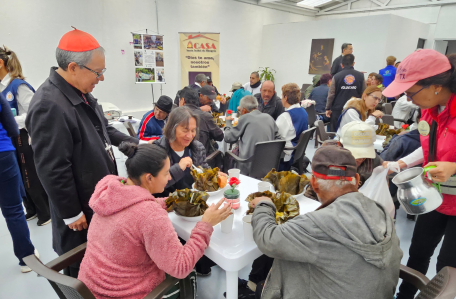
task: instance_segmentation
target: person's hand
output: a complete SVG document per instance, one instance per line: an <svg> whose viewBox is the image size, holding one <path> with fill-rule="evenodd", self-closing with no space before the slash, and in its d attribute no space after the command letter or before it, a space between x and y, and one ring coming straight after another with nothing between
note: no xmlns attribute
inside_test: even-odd
<svg viewBox="0 0 456 299"><path fill-rule="evenodd" d="M206 222L214 226L216 225L227 218L231 213L231 208L232 208L231 204L225 204L222 208L218 208L223 204L225 199L223 197L219 202L215 204L211 204L211 205L204 213L201 221Z"/></svg>
<svg viewBox="0 0 456 299"><path fill-rule="evenodd" d="M226 98L223 96L221 96L220 102L223 104L227 103L226 102Z"/></svg>
<svg viewBox="0 0 456 299"><path fill-rule="evenodd" d="M427 176L431 178L433 182L438 182L443 183L447 181L452 175L456 174L456 163L452 162L431 162L424 166L424 168L425 168L429 166L436 166L436 168L430 169Z"/></svg>
<svg viewBox="0 0 456 299"><path fill-rule="evenodd" d="M211 107L209 105L205 105L199 108L201 109L201 110L205 112L210 112L211 111Z"/></svg>
<svg viewBox="0 0 456 299"><path fill-rule="evenodd" d="M372 114L374 116L378 118L382 118L383 116L383 112L379 110L375 110Z"/></svg>
<svg viewBox="0 0 456 299"><path fill-rule="evenodd" d="M397 161L398 165L399 163L399 168L402 169L407 167L407 164L405 163L401 160ZM388 163L389 163L394 161L384 161L382 165L383 165L384 168L387 168L388 167ZM390 170L389 169L388 175L392 173L394 173L394 171Z"/></svg>
<svg viewBox="0 0 456 299"><path fill-rule="evenodd" d="M257 204L261 201L268 201L272 203L274 202L268 197L264 196L260 197L257 197L252 200L249 204L250 207L255 208Z"/></svg>
<svg viewBox="0 0 456 299"><path fill-rule="evenodd" d="M330 118L332 111L328 110L326 112L326 117Z"/></svg>
<svg viewBox="0 0 456 299"><path fill-rule="evenodd" d="M150 140L149 139L148 144L154 144L152 143L156 140Z"/></svg>
<svg viewBox="0 0 456 299"><path fill-rule="evenodd" d="M69 228L73 230L82 231L83 229L87 229L88 227L87 221L85 215L83 214L78 220L68 225Z"/></svg>
<svg viewBox="0 0 456 299"><path fill-rule="evenodd" d="M186 168L190 168L191 167L193 163L191 158L189 157L185 157L183 158L179 161L179 165L183 172Z"/></svg>
<svg viewBox="0 0 456 299"><path fill-rule="evenodd" d="M227 116L225 119L226 121L229 120L233 120L233 117L231 116Z"/></svg>

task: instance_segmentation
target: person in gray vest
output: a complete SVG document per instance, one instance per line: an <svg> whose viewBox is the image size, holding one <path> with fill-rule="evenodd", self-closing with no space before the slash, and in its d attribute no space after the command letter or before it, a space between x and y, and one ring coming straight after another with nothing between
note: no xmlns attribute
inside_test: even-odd
<svg viewBox="0 0 456 299"><path fill-rule="evenodd" d="M336 74L333 78L328 95L326 106L326 116L331 118L330 123L331 131L335 132L338 119L342 112L343 108L347 101L353 97L360 98L366 88L366 84L363 73L359 72L354 69L355 59L354 55L348 54L343 56L342 63L344 70Z"/></svg>

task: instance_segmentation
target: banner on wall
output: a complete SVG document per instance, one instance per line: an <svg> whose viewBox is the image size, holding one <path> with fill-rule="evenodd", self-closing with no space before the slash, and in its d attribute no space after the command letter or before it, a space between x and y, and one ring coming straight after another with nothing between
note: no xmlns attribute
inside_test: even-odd
<svg viewBox="0 0 456 299"><path fill-rule="evenodd" d="M161 35L140 34L132 33L133 37L134 54L135 74L134 73L136 83L162 84L165 83L165 73L163 47L163 36Z"/></svg>
<svg viewBox="0 0 456 299"><path fill-rule="evenodd" d="M213 82L214 86L219 86L219 61L220 45L219 41L220 33L179 33L181 69L181 82L182 88L194 83L195 75L202 73L211 78Z"/></svg>

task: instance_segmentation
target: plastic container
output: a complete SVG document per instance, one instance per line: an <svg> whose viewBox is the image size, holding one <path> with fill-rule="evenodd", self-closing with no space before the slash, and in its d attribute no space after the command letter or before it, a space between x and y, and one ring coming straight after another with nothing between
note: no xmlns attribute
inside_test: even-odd
<svg viewBox="0 0 456 299"><path fill-rule="evenodd" d="M239 190L230 188L230 189L225 190L224 193L225 202L230 203L231 203L232 207L232 209L238 209L240 206L240 194Z"/></svg>

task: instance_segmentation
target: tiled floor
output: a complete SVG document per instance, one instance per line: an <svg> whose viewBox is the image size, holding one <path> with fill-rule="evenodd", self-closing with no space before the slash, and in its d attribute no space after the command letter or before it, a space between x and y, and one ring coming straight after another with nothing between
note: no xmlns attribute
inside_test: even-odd
<svg viewBox="0 0 456 299"><path fill-rule="evenodd" d="M3 217L0 217L0 299L47 299L58 298L51 287L44 278L38 278L34 272L24 274L21 273L15 257L13 253L12 242ZM212 268L212 276L205 278L198 278L198 298L203 299L222 299L225 288L225 272L216 266ZM47 262L53 259L57 256L52 249L51 242L51 224L40 228L36 224L36 219L28 222L32 240L35 246L39 250L41 261ZM397 233L401 241L401 247L404 253L402 263L406 264L408 257L408 251L414 226L414 222L406 219L406 214L400 208L396 224ZM436 257L440 249L440 245L436 250L436 254L432 257L430 269L427 276L431 278L436 274L435 266L436 264ZM240 277L246 279L250 271L250 265L240 271ZM311 141L306 153L309 158L313 157L315 150Z"/></svg>

